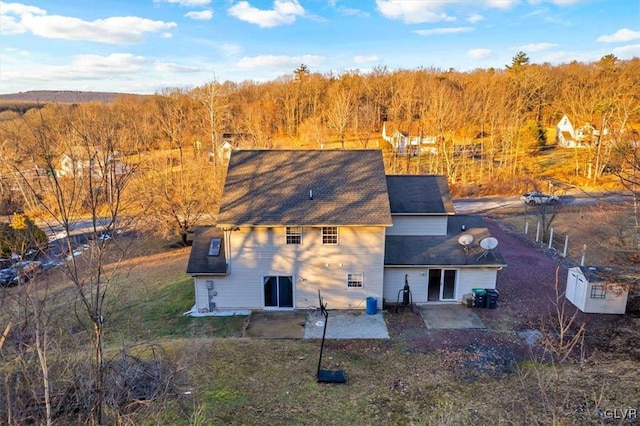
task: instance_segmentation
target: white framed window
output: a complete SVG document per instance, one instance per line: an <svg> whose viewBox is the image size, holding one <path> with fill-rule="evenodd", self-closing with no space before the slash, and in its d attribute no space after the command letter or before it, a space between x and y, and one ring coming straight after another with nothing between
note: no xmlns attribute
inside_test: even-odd
<svg viewBox="0 0 640 426"><path fill-rule="evenodd" d="M322 243L325 245L337 245L338 243L338 227L322 227Z"/></svg>
<svg viewBox="0 0 640 426"><path fill-rule="evenodd" d="M593 299L605 299L606 297L606 287L603 285L598 285L594 284L591 288L591 293L590 297Z"/></svg>
<svg viewBox="0 0 640 426"><path fill-rule="evenodd" d="M302 237L302 227L286 227L285 232L285 241L287 245L300 245Z"/></svg>
<svg viewBox="0 0 640 426"><path fill-rule="evenodd" d="M362 273L348 273L347 276L347 287L350 288L363 288L364 284L364 274Z"/></svg>

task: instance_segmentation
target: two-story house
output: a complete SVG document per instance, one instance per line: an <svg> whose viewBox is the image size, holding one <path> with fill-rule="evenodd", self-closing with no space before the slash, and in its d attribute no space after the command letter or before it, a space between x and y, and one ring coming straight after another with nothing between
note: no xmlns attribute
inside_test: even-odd
<svg viewBox="0 0 640 426"><path fill-rule="evenodd" d="M455 216L446 180L435 176L386 176L381 150L328 151L251 150L232 152L216 227L204 227L197 230L186 272L194 277L196 302L192 312L196 314L249 309L301 309L317 306L317 293L320 288L326 302L335 309L364 309L366 297L376 297L380 308L384 300L395 302L397 293L404 284L405 274L411 281L415 302L457 302L474 287L495 288L496 272L505 265L497 250L488 253L476 246L462 246L457 242L463 232L478 241L489 234L480 217Z"/></svg>

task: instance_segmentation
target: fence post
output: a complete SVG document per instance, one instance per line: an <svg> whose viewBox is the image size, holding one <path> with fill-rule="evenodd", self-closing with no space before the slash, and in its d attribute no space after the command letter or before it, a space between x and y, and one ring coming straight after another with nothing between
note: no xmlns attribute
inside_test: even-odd
<svg viewBox="0 0 640 426"><path fill-rule="evenodd" d="M584 244L582 250L580 266L584 266L585 262L585 261L587 246L588 245Z"/></svg>
<svg viewBox="0 0 640 426"><path fill-rule="evenodd" d="M553 243L553 237L554 229L552 228L550 228L550 233L548 247L550 249L552 249Z"/></svg>
<svg viewBox="0 0 640 426"><path fill-rule="evenodd" d="M540 241L540 235L539 237L540 231L540 221L538 221L537 224L536 234L536 238L535 241L538 242Z"/></svg>
<svg viewBox="0 0 640 426"><path fill-rule="evenodd" d="M524 231L525 235L529 236L528 235L528 231L529 223L527 219L525 222L525 227Z"/></svg>
<svg viewBox="0 0 640 426"><path fill-rule="evenodd" d="M567 257L568 246L569 234L566 234L565 236L565 240L563 253L563 257Z"/></svg>

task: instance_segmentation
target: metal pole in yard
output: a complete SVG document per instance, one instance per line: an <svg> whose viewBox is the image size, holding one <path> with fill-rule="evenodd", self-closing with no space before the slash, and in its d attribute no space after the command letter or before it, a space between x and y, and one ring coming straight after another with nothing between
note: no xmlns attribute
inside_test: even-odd
<svg viewBox="0 0 640 426"><path fill-rule="evenodd" d="M538 242L540 241L540 236L539 238L540 232L540 227L541 225L539 220L537 223L536 236L536 237L535 241Z"/></svg>
<svg viewBox="0 0 640 426"><path fill-rule="evenodd" d="M548 248L551 249L553 244L553 236L554 230L552 227L550 230L550 234L549 239Z"/></svg>
<svg viewBox="0 0 640 426"><path fill-rule="evenodd" d="M567 258L568 244L569 236L567 233L565 236L565 240L563 253L563 257Z"/></svg>
<svg viewBox="0 0 640 426"><path fill-rule="evenodd" d="M584 244L582 250L580 266L584 266L585 262L585 261L587 246L588 245Z"/></svg>
<svg viewBox="0 0 640 426"><path fill-rule="evenodd" d="M525 222L525 227L524 231L525 235L529 236L528 235L528 230L529 224L528 220L526 221Z"/></svg>

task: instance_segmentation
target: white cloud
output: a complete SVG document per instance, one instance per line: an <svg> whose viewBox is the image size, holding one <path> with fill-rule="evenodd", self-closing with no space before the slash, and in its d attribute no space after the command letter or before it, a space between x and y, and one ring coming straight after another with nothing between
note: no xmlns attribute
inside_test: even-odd
<svg viewBox="0 0 640 426"><path fill-rule="evenodd" d="M205 6L211 3L211 0L154 0L154 2L163 2L175 4L178 4L182 6L188 7L192 7Z"/></svg>
<svg viewBox="0 0 640 426"><path fill-rule="evenodd" d="M452 34L468 32L472 31L474 27L445 27L441 28L437 28L425 30L416 30L412 32L424 36L436 35L447 34Z"/></svg>
<svg viewBox="0 0 640 426"><path fill-rule="evenodd" d="M241 1L228 9L228 13L240 20L255 24L263 28L267 28L294 23L297 16L303 16L305 12L304 8L299 4L298 0L275 0L273 4L273 9L268 10L264 10L253 7L246 1Z"/></svg>
<svg viewBox="0 0 640 426"><path fill-rule="evenodd" d="M127 53L121 54L112 54L107 56L93 55L78 55L73 58L72 64L73 68L86 74L101 75L126 72L129 73L141 71L147 63L146 59L141 56L137 56Z"/></svg>
<svg viewBox="0 0 640 426"><path fill-rule="evenodd" d="M474 14L465 19L468 21L466 22L472 23L476 23L481 21L484 20L484 16L479 14Z"/></svg>
<svg viewBox="0 0 640 426"><path fill-rule="evenodd" d="M484 2L487 6L500 9L509 9L513 7L515 5L519 3L519 0L487 0Z"/></svg>
<svg viewBox="0 0 640 426"><path fill-rule="evenodd" d="M190 73L202 71L198 67L181 65L173 63L165 62L161 62L159 61L154 64L155 69L161 72L178 73L186 73L184 72Z"/></svg>
<svg viewBox="0 0 640 426"><path fill-rule="evenodd" d="M197 12L195 11L191 11L185 14L184 16L195 20L208 20L212 19L213 15L213 11L211 10L205 10Z"/></svg>
<svg viewBox="0 0 640 426"><path fill-rule="evenodd" d="M537 52L547 50L558 47L560 45L553 43L530 43L532 44L523 45L515 47L514 50L526 52Z"/></svg>
<svg viewBox="0 0 640 426"><path fill-rule="evenodd" d="M9 14L20 15L25 14L42 15L46 15L46 11L40 8L33 6L25 5L18 3L8 3L0 1L0 12L2 15Z"/></svg>
<svg viewBox="0 0 640 426"><path fill-rule="evenodd" d="M354 16L366 18L370 16L370 14L360 9L350 8L341 6L336 9L341 15L348 16Z"/></svg>
<svg viewBox="0 0 640 426"><path fill-rule="evenodd" d="M428 22L432 23L443 21L450 21L456 19L449 16L440 10L448 3L442 0L435 0L426 2L409 0L376 0L376 4L381 14L390 19L398 19L408 24L412 24Z"/></svg>
<svg viewBox="0 0 640 426"><path fill-rule="evenodd" d="M635 45L630 45L618 47L613 49L612 53L622 59L625 59L640 56L640 43Z"/></svg>
<svg viewBox="0 0 640 426"><path fill-rule="evenodd" d="M370 55L372 56L355 56L353 61L359 64L364 63L378 62L380 58L379 57L375 55Z"/></svg>
<svg viewBox="0 0 640 426"><path fill-rule="evenodd" d="M230 43L215 43L214 46L216 48L227 55L236 55L240 54L243 50L244 49L240 46L236 44Z"/></svg>
<svg viewBox="0 0 640 426"><path fill-rule="evenodd" d="M520 0L430 0L426 1L410 0L376 0L376 4L379 11L382 15L390 19L397 19L409 24L423 23L427 22L432 23L446 21L457 21L457 18L448 14L445 10L450 7L457 7L462 10L468 10L474 7L478 8L486 8L509 9L520 2ZM478 14L471 14L467 21L473 23L477 22L484 17Z"/></svg>
<svg viewBox="0 0 640 426"><path fill-rule="evenodd" d="M273 68L281 68L286 69L299 66L300 62L312 67L317 67L324 61L325 57L314 55L291 56L281 55L260 55L255 57L243 57L236 65L240 68L245 69L266 67Z"/></svg>
<svg viewBox="0 0 640 426"><path fill-rule="evenodd" d="M569 5L578 3L585 0L549 0L550 3L560 6L567 6ZM537 3L540 1L529 1L532 3Z"/></svg>
<svg viewBox="0 0 640 426"><path fill-rule="evenodd" d="M640 31L635 31L625 28L623 28L610 35L603 35L597 38L598 42L610 43L632 41L630 40L640 39Z"/></svg>
<svg viewBox="0 0 640 426"><path fill-rule="evenodd" d="M467 51L467 55L468 57L473 59L480 60L485 59L491 56L493 52L491 49L487 49L482 48L478 49L474 49Z"/></svg>
<svg viewBox="0 0 640 426"><path fill-rule="evenodd" d="M18 34L28 32L44 38L52 38L70 40L82 40L116 44L131 44L141 42L144 38L145 33L162 32L173 28L177 25L172 22L155 21L143 18L130 16L120 17L113 17L91 21L86 21L76 18L57 15L49 15L44 10L14 3L9 4L1 3L2 9L0 20L0 26L2 34Z"/></svg>
<svg viewBox="0 0 640 426"><path fill-rule="evenodd" d="M108 56L90 55L80 55L73 57L69 64L60 66L56 65L45 65L26 67L15 70L7 70L3 71L2 79L9 81L15 79L19 79L23 81L34 81L55 82L55 84L66 81L85 80L97 78L103 79L119 75L123 73L130 74L139 72L145 70L147 65L146 59L140 56L126 54L113 54Z"/></svg>

